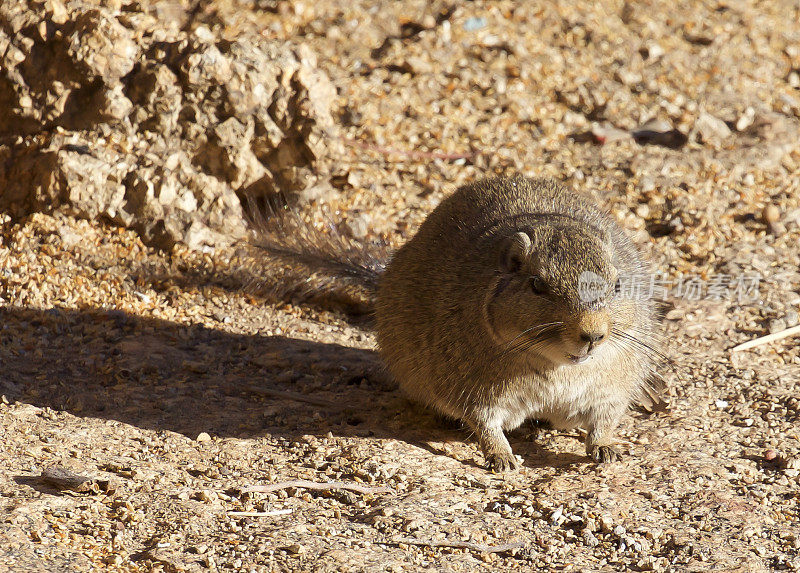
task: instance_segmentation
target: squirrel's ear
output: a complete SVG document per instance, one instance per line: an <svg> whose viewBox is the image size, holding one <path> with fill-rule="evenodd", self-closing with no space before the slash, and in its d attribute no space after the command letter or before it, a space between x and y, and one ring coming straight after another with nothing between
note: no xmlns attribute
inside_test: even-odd
<svg viewBox="0 0 800 573"><path fill-rule="evenodd" d="M506 245L501 254L501 268L508 272L516 272L521 268L523 261L527 258L530 253L531 247L531 239L525 232L518 232L507 239Z"/></svg>

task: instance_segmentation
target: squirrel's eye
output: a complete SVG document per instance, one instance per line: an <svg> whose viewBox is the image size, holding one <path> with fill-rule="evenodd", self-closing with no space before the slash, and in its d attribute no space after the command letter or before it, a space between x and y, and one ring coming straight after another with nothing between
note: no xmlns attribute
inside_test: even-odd
<svg viewBox="0 0 800 573"><path fill-rule="evenodd" d="M534 293L539 295L544 294L547 290L547 286L544 280L539 277L532 277L530 281L530 285L531 289Z"/></svg>
<svg viewBox="0 0 800 573"><path fill-rule="evenodd" d="M621 283L620 278L617 278L614 287L614 295L616 296L620 294L621 292Z"/></svg>

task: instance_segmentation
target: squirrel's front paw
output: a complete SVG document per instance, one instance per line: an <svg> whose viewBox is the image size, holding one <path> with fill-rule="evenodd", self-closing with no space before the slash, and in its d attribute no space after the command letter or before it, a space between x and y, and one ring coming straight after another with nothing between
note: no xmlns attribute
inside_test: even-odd
<svg viewBox="0 0 800 573"><path fill-rule="evenodd" d="M489 470L496 473L500 473L516 469L519 467L519 463L513 453L510 451L506 453L499 453L497 452L486 454L486 464Z"/></svg>
<svg viewBox="0 0 800 573"><path fill-rule="evenodd" d="M589 455L593 460L599 463L606 463L618 461L621 459L621 455L618 450L611 446L605 445L606 446L595 445L590 448Z"/></svg>

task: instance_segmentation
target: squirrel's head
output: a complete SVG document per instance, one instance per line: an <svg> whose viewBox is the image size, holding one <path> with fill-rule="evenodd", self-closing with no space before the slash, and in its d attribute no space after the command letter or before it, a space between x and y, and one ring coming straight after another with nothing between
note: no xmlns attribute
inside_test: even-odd
<svg viewBox="0 0 800 573"><path fill-rule="evenodd" d="M625 336L625 330L636 323L636 301L620 293L620 280L612 240L601 231L574 220L566 218L562 220L544 222L504 238L498 243L497 272L487 295L484 311L486 321L493 337L507 352L530 358L542 358L554 364L580 364L601 355L614 345L608 342L618 336Z"/></svg>

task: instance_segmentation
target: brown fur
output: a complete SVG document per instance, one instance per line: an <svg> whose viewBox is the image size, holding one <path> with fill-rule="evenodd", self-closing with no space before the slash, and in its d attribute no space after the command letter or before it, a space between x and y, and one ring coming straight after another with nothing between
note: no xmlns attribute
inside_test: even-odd
<svg viewBox="0 0 800 573"><path fill-rule="evenodd" d="M489 467L501 471L518 465L503 431L517 427L527 418L547 420L556 428L582 427L587 431L586 450L597 461L610 461L618 455L611 445L615 428L628 407L644 394L657 352L653 302L614 294L616 279L642 274L648 270L637 249L615 223L585 199L551 181L519 177L487 179L459 189L432 212L416 235L394 255L378 284L376 308L377 335L381 353L394 377L411 398L468 423L475 430ZM595 300L587 300L581 285L582 272L600 279L602 288Z"/></svg>

